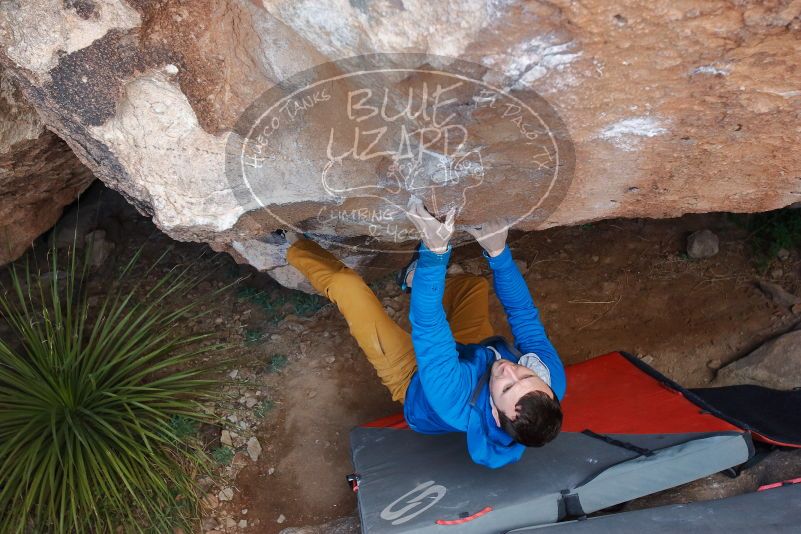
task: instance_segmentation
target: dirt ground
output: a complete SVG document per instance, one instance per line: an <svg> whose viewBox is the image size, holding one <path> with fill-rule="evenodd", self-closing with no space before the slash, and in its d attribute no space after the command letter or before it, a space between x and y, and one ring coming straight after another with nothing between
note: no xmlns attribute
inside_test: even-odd
<svg viewBox="0 0 801 534"><path fill-rule="evenodd" d="M237 360L220 380L228 400L214 407L221 423L210 431L217 447L222 428L240 433L230 448L238 454L229 462L220 462L220 474L234 493L230 501L217 498L222 484L206 482L210 500L204 529L232 532L275 533L287 527L318 524L353 513L357 503L344 478L351 470L348 433L352 426L400 411L350 337L346 323L329 303L313 313L315 306L302 306L305 297L281 287L248 266L238 266L227 256L204 255L202 261L215 270L211 279L185 300L249 274L248 279L224 292L217 312L190 327L199 331L212 328L220 338L234 343ZM793 251L785 261L775 260L764 275L754 267L747 234L722 213L667 220L617 220L519 235L510 240L515 258L525 264L525 276L553 343L567 365L615 350L632 352L669 377L690 388L708 384L718 367L742 356L770 337L789 329L801 318L773 304L753 284L761 275L792 292L801 293L800 257ZM95 276L98 288L107 283L121 260L145 242L149 259L172 245L166 263L183 261L209 251L205 245L171 242L146 219L123 206L93 223L107 230L116 252ZM684 253L687 234L708 227L720 237L720 253L707 260L690 260ZM408 299L388 277L372 284L389 313L408 329ZM468 272L488 273L477 246L457 248L452 262ZM491 317L498 333L509 335L500 304L492 298ZM256 462L246 457L245 437L255 436L263 449ZM264 295L282 297L265 305Z"/></svg>

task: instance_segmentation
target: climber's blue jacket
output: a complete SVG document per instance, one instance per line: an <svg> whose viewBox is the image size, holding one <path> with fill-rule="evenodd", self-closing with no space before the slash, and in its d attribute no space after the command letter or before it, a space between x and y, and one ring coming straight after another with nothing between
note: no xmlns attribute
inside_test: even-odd
<svg viewBox="0 0 801 534"><path fill-rule="evenodd" d="M421 244L419 260L415 271L410 313L412 337L418 368L408 387L404 404L404 416L410 428L418 432L430 434L466 432L469 455L477 463L494 469L519 460L526 447L517 443L496 424L491 411L488 382L490 367L496 355L483 344L460 344L455 342L442 305L447 267L451 249L442 254L436 254ZM492 269L495 293L504 307L517 349L522 353L535 353L550 371L552 389L560 400L564 397L566 382L562 362L545 332L528 288L507 246L501 254L493 258L485 254ZM504 358L517 362L518 356L503 343L494 344Z"/></svg>

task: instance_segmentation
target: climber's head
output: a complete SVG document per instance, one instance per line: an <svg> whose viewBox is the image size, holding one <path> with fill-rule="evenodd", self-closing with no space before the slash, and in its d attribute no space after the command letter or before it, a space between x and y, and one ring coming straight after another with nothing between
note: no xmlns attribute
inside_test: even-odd
<svg viewBox="0 0 801 534"><path fill-rule="evenodd" d="M493 415L498 425L516 441L527 446L542 446L555 438L560 431L562 420L562 412L559 402L550 386L529 368L500 358L493 363L489 382L490 394L493 405Z"/></svg>

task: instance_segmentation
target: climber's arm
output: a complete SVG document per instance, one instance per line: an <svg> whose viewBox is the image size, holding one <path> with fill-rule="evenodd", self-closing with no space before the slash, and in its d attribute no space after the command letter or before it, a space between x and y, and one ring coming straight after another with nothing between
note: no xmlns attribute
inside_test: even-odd
<svg viewBox="0 0 801 534"><path fill-rule="evenodd" d="M477 226L467 228L468 233L474 236L482 247L492 269L494 287L496 294L503 306L518 348L522 353L535 353L549 369L551 376L551 386L558 398L563 398L566 386L564 368L560 358L546 334L526 283L513 260L511 251L506 243L509 226L505 220L500 218Z"/></svg>
<svg viewBox="0 0 801 534"><path fill-rule="evenodd" d="M462 429L465 423L470 391L469 378L463 368L459 363L455 340L453 336L442 305L447 265L450 257L450 246L444 254L437 254L429 250L425 245L421 245L418 263L414 273L413 289L411 296L410 318L412 329L412 339L417 361L420 381L429 404L444 421L456 428Z"/></svg>
<svg viewBox="0 0 801 534"><path fill-rule="evenodd" d="M523 353L535 353L549 369L551 376L551 386L558 398L563 398L566 384L563 363L546 333L527 285L512 257L510 248L506 245L501 253L493 257L485 253L493 273L493 284L497 296L503 306L518 349Z"/></svg>
<svg viewBox="0 0 801 534"><path fill-rule="evenodd" d="M428 403L443 421L454 428L462 430L466 429L470 389L467 371L459 362L456 345L442 305L447 267L451 250L449 241L453 231L455 211L449 212L444 223L439 221L429 213L420 199L411 196L406 215L419 231L422 242L419 248L419 258L414 274L410 313L412 329L412 339L418 366L418 376Z"/></svg>

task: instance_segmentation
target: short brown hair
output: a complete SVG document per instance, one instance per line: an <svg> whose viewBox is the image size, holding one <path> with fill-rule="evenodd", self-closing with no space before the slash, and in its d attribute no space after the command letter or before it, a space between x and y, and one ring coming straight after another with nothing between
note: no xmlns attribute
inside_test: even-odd
<svg viewBox="0 0 801 534"><path fill-rule="evenodd" d="M553 399L542 391L533 391L522 396L515 405L516 416L514 420L509 419L501 410L497 411L501 428L517 442L529 447L540 447L553 440L560 433L563 416L559 401L554 394Z"/></svg>

